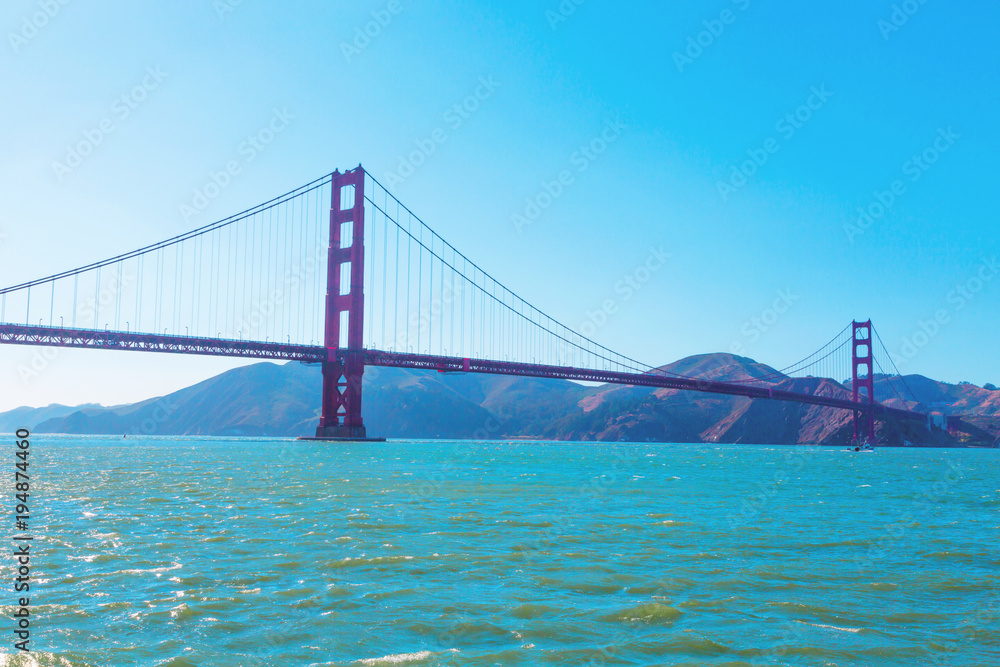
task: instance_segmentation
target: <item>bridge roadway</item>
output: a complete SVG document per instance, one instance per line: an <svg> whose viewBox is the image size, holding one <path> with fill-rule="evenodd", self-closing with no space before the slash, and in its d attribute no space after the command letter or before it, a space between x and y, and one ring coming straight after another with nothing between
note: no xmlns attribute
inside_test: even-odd
<svg viewBox="0 0 1000 667"><path fill-rule="evenodd" d="M365 365L456 372L468 372L572 380L674 389L787 401L862 412L873 411L875 415L927 422L928 414L887 407L879 403L869 404L834 397L811 395L764 387L677 377L662 374L613 371L569 367L367 350L363 351ZM320 363L347 354L347 350L289 343L207 338L173 335L12 324L0 324L0 344L192 354Z"/></svg>

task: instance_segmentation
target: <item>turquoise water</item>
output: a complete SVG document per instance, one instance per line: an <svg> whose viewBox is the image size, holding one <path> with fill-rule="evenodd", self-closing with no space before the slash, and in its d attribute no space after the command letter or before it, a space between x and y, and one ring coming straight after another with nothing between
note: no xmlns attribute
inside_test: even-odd
<svg viewBox="0 0 1000 667"><path fill-rule="evenodd" d="M1000 477L996 473L996 451L883 449L872 455L830 449L738 446L403 442L351 446L250 439L116 439L33 437L34 624L32 657L0 656L0 665L936 665L1000 665ZM7 621L0 650L12 651ZM5 584L2 603L9 606L15 594ZM12 570L6 558L2 575L9 582Z"/></svg>

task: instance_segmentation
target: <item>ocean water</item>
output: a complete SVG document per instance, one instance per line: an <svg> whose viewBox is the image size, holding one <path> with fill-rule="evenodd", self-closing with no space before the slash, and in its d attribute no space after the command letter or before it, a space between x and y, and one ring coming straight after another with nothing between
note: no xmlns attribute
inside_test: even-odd
<svg viewBox="0 0 1000 667"><path fill-rule="evenodd" d="M415 665L1000 665L1000 485L995 450L883 449L867 455L826 448L691 445L408 442L345 445L262 439L39 437L32 438L32 654L12 656L12 586L3 585L2 665L118 666ZM0 564L5 582L13 577L10 558Z"/></svg>

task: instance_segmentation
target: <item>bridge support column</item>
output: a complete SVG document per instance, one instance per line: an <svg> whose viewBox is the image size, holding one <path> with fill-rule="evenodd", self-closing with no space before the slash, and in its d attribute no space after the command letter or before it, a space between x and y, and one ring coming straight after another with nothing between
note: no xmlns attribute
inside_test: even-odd
<svg viewBox="0 0 1000 667"><path fill-rule="evenodd" d="M364 371L363 340L364 288L364 197L365 173L360 164L355 170L343 173L335 172L332 181L332 203L330 221L330 245L328 253L328 279L326 304L325 343L327 359L322 366L323 381L322 414L316 433L317 439L348 440L368 440L361 413L362 401L362 379Z"/></svg>
<svg viewBox="0 0 1000 667"><path fill-rule="evenodd" d="M334 439L367 439L366 430L360 413L362 389L362 379L364 368L360 354L334 351L334 360L322 364L323 382L323 415L315 437ZM334 415L331 420L327 415Z"/></svg>
<svg viewBox="0 0 1000 667"><path fill-rule="evenodd" d="M862 442L864 437L874 444L875 440L874 405L874 392L872 330L871 320L863 322L853 321L852 344L852 377L853 399L854 403L868 403L868 410L854 410L854 442Z"/></svg>

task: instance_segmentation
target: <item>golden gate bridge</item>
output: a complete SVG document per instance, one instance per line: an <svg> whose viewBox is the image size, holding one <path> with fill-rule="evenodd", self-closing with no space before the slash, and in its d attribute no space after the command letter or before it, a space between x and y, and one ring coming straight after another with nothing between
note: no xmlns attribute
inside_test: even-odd
<svg viewBox="0 0 1000 667"><path fill-rule="evenodd" d="M240 213L152 245L0 290L0 343L272 359L322 364L323 388L317 438L355 440L368 437L361 415L363 376L367 366L524 376L663 388L796 402L852 411L855 441L875 440L877 418L930 422L893 362L870 320L853 322L813 354L781 370L735 381L718 381L672 373L617 353L557 321L512 291L436 233L360 166L347 172L339 170ZM775 386L793 377L843 378L850 373L848 390L838 395L799 392ZM875 376L887 379L894 396L884 403L875 399Z"/></svg>

